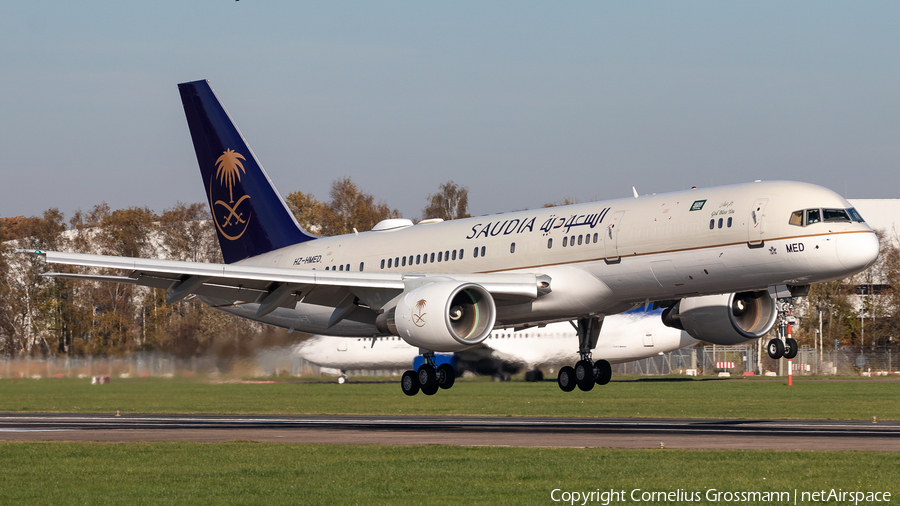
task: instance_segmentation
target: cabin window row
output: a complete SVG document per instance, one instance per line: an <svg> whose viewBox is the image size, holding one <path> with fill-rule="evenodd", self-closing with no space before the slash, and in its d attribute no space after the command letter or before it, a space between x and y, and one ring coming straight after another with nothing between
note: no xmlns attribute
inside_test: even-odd
<svg viewBox="0 0 900 506"><path fill-rule="evenodd" d="M396 268L430 263L460 260L464 259L464 248L457 250L450 250L442 252L413 255L384 259L380 262L381 269L390 268ZM483 245L480 249L477 246L474 250L474 257L484 256L486 251Z"/></svg>
<svg viewBox="0 0 900 506"><path fill-rule="evenodd" d="M593 235L589 234L575 236L575 235L563 237L562 243L562 247L567 247L576 246L576 241L578 246L585 244L598 243L599 239L599 233L594 233ZM553 239L549 237L547 244L547 248L550 249L553 247Z"/></svg>
<svg viewBox="0 0 900 506"><path fill-rule="evenodd" d="M718 221L714 218L710 220L709 229L712 230L716 228L722 229L725 223L724 218L718 218ZM733 218L728 216L727 221L727 228L731 228L733 223ZM717 223L717 228L716 226Z"/></svg>

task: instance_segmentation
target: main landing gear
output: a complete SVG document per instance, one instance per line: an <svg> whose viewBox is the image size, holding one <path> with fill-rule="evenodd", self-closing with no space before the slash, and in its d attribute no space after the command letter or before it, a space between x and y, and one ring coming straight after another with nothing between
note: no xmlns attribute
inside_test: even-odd
<svg viewBox="0 0 900 506"><path fill-rule="evenodd" d="M409 396L415 396L420 390L427 395L434 395L440 389L448 389L452 387L455 381L456 374L453 368L450 364L445 363L435 367L434 356L433 352L423 353L424 363L417 371L409 370L404 373L401 380L401 387L404 393Z"/></svg>
<svg viewBox="0 0 900 506"><path fill-rule="evenodd" d="M792 314L793 306L791 297L779 298L776 302L778 313L778 337L769 341L766 347L769 357L775 360L782 358L791 359L795 358L799 350L798 342L791 337L791 325L793 318Z"/></svg>
<svg viewBox="0 0 900 506"><path fill-rule="evenodd" d="M565 392L570 392L577 387L583 391L590 391L595 384L604 385L610 381L612 374L611 364L605 360L592 361L591 350L595 348L598 340L601 326L603 321L601 317L579 318L576 327L579 340L579 350L580 360L573 366L563 366L558 373L558 386Z"/></svg>

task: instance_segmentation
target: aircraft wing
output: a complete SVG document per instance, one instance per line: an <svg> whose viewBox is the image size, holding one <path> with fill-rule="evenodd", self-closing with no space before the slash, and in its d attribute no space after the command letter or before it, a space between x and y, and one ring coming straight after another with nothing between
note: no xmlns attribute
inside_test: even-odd
<svg viewBox="0 0 900 506"><path fill-rule="evenodd" d="M176 302L190 295L207 296L231 301L261 304L256 316L263 316L280 307L292 307L298 302L334 307L352 304L355 297L373 310L378 310L405 290L408 282L427 276L419 273L376 273L308 270L250 266L239 264L220 264L71 253L37 250L22 250L21 252L43 256L48 263L121 270L128 271L128 275L120 276L50 272L44 276L107 282L125 283L168 290L167 303ZM434 275L430 277L476 283L491 293L498 305L528 302L549 291L549 277L542 274L468 274Z"/></svg>

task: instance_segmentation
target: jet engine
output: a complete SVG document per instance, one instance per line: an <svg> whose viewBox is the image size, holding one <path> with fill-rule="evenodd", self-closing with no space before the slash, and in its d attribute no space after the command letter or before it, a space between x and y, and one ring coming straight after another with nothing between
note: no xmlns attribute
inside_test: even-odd
<svg viewBox="0 0 900 506"><path fill-rule="evenodd" d="M750 339L756 339L765 335L772 327L776 321L777 311L774 298L766 291L757 291L685 298L663 312L662 317L664 325L686 331L694 338L715 344L724 345L741 344Z"/></svg>
<svg viewBox="0 0 900 506"><path fill-rule="evenodd" d="M401 297L397 305L377 317L376 326L379 331L399 336L411 345L433 351L444 352L460 351L483 342L493 329L496 317L496 310L493 298L488 291L478 284L449 280L435 282L413 289Z"/></svg>

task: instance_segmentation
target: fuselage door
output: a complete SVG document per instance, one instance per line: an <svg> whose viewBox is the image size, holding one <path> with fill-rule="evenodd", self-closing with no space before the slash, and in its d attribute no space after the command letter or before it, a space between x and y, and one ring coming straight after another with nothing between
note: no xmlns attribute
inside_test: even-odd
<svg viewBox="0 0 900 506"><path fill-rule="evenodd" d="M764 212L768 199L756 199L750 210L750 214L748 222L748 245L751 247L761 247L763 244Z"/></svg>
<svg viewBox="0 0 900 506"><path fill-rule="evenodd" d="M618 249L618 236L623 216L626 211L618 211L613 214L611 219L607 222L604 234L605 259L607 263L615 263L620 261Z"/></svg>

